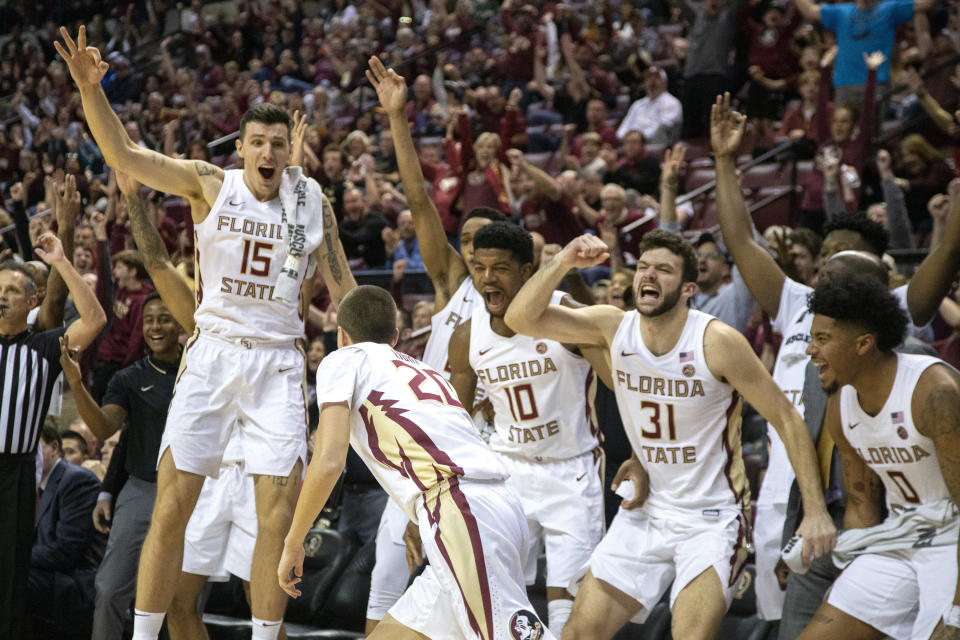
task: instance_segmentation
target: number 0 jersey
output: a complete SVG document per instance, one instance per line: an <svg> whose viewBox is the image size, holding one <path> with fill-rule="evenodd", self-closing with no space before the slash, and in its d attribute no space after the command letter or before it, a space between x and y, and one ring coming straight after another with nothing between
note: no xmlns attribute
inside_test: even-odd
<svg viewBox="0 0 960 640"><path fill-rule="evenodd" d="M195 226L196 287L197 305L195 316L197 329L233 340L245 338L277 342L302 338L304 319L300 301L281 301L273 299L273 292L286 256L285 236L287 231L282 222L280 197L263 203L256 199L244 182L242 170L227 170L218 197L206 218ZM315 220L308 228L299 284L312 268L312 253L319 246L322 236L321 225ZM319 210L319 203L310 203L305 211ZM292 222L295 211L288 207L287 217Z"/></svg>
<svg viewBox="0 0 960 640"><path fill-rule="evenodd" d="M892 388L882 409L875 417L864 412L860 406L856 390L851 386L842 386L840 398L841 421L843 434L862 459L882 479L886 492L886 501L889 514L896 515L907 509L951 497L943 478L933 441L919 432L915 425L911 407L913 394L920 376L930 366L947 363L933 357L908 354L897 354L897 370Z"/></svg>
<svg viewBox="0 0 960 640"><path fill-rule="evenodd" d="M384 344L362 343L335 350L322 361L317 372L318 405L346 402L350 411L350 443L383 487L402 508L410 519L416 521L415 502L420 495L442 481L456 476L474 480L504 480L508 474L478 434L469 416L457 399L456 392L439 371Z"/></svg>
<svg viewBox="0 0 960 640"><path fill-rule="evenodd" d="M627 435L635 452L649 476L649 494L644 507L650 515L670 519L680 516L717 516L741 511L749 502L749 492L741 452L740 397L732 386L715 378L706 364L703 344L707 325L716 318L690 309L681 337L668 353L657 356L646 347L640 330L641 315L635 310L624 314L611 346L614 391Z"/></svg>
<svg viewBox="0 0 960 640"><path fill-rule="evenodd" d="M535 459L567 460L598 447L600 434L597 424L594 402L596 378L590 364L583 357L573 353L559 342L517 334L511 337L500 336L490 328L491 317L482 303L471 317L469 360L480 384L484 386L493 405L495 431L489 442L493 450ZM552 302L557 305L565 294L555 291Z"/></svg>

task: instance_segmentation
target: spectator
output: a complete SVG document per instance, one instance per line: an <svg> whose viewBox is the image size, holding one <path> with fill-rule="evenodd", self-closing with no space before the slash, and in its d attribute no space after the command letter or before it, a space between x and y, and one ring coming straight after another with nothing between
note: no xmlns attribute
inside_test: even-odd
<svg viewBox="0 0 960 640"><path fill-rule="evenodd" d="M409 210L404 210L397 216L396 243L392 256L393 262L404 261L407 270L424 270L422 257L420 253L419 242L416 235L412 214Z"/></svg>
<svg viewBox="0 0 960 640"><path fill-rule="evenodd" d="M639 193L657 197L661 173L660 162L658 158L647 154L644 134L638 130L630 130L623 138L623 155L614 169L608 169L604 176L604 182L617 184L626 189L632 189Z"/></svg>
<svg viewBox="0 0 960 640"><path fill-rule="evenodd" d="M27 599L35 626L61 634L90 635L94 593L93 583L96 570L103 556L105 540L93 527L92 515L101 483L91 472L65 460L62 455L60 436L53 427L45 427L41 434L43 466L39 489L39 503L37 509L36 536L31 554Z"/></svg>
<svg viewBox="0 0 960 640"><path fill-rule="evenodd" d="M616 147L618 137L618 132L606 123L608 115L608 111L605 104L602 100L594 98L587 102L586 115L586 129L573 138L571 147L575 155L580 155L580 146L581 140L584 134L590 132L595 133L600 136L601 143Z"/></svg>
<svg viewBox="0 0 960 640"><path fill-rule="evenodd" d="M601 195L602 207L595 221L595 226L598 233L614 230L620 238L619 242L625 258L628 262L634 262L638 256L638 247L643 235L657 226L655 211L659 207L656 202L648 197L642 202L646 206L644 211L631 210L628 206L626 190L615 184L607 184L602 188ZM640 225L634 226L637 221L642 221ZM628 225L634 228L625 230Z"/></svg>
<svg viewBox="0 0 960 640"><path fill-rule="evenodd" d="M340 225L340 237L347 257L350 261L352 268L377 268L386 265L385 230L389 228L388 222L380 212L370 208L362 191L358 188L353 187L345 190L343 199L344 207L344 218Z"/></svg>
<svg viewBox="0 0 960 640"><path fill-rule="evenodd" d="M583 228L573 211L573 204L568 196L563 191L558 181L542 170L530 163L518 149L510 149L507 154L516 176L521 223L527 231L539 234L545 243L564 245L583 232Z"/></svg>
<svg viewBox="0 0 960 640"><path fill-rule="evenodd" d="M789 140L795 144L795 150L801 144L803 149L796 154L801 157L812 157L815 149L816 132L814 126L814 116L817 108L820 85L820 72L815 70L801 72L797 80L797 88L800 96L800 100L788 106L782 120L781 125L776 135L776 141Z"/></svg>
<svg viewBox="0 0 960 640"><path fill-rule="evenodd" d="M909 134L900 141L897 185L904 193L908 214L914 230L923 235L927 235L931 229L931 221L926 207L927 203L934 195L944 192L953 175L941 152L920 134Z"/></svg>
<svg viewBox="0 0 960 640"><path fill-rule="evenodd" d="M623 140L630 131L640 131L645 141L669 145L673 144L679 137L683 121L683 108L679 100L667 91L667 76L664 70L657 67L649 67L644 76L644 84L646 95L632 104L617 130L617 137Z"/></svg>

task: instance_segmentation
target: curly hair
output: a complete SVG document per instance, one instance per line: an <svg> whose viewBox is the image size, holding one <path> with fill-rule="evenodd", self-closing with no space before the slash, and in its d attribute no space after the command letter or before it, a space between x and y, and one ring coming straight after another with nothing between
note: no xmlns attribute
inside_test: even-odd
<svg viewBox="0 0 960 640"><path fill-rule="evenodd" d="M510 251L512 255L521 265L533 262L533 243L531 235L511 222L492 222L478 229L473 239L473 248L475 253L482 249L501 249Z"/></svg>
<svg viewBox="0 0 960 640"><path fill-rule="evenodd" d="M862 327L875 335L877 347L880 351L889 353L905 339L908 322L907 314L902 308L898 299L873 278L853 273L842 273L820 282L808 299L808 307L812 313L828 317L839 323L851 324Z"/></svg>
<svg viewBox="0 0 960 640"><path fill-rule="evenodd" d="M847 230L858 233L876 255L881 256L885 253L888 247L889 239L888 231L882 224L869 219L863 210L850 213L843 213L826 222L823 229L825 238L834 231Z"/></svg>
<svg viewBox="0 0 960 640"><path fill-rule="evenodd" d="M693 246L690 242L675 234L660 229L656 229L646 233L642 238L637 249L638 258L647 251L663 247L683 260L682 277L682 282L696 282L699 268L699 258Z"/></svg>

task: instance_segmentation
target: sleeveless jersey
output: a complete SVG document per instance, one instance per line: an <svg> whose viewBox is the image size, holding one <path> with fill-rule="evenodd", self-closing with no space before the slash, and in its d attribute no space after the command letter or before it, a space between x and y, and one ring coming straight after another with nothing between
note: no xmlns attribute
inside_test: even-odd
<svg viewBox="0 0 960 640"><path fill-rule="evenodd" d="M644 507L650 515L670 519L680 516L710 516L731 515L744 509L749 504L749 491L741 452L740 397L732 386L715 378L707 367L703 346L705 330L714 317L690 309L682 334L672 349L662 356L654 355L644 344L640 328L642 316L635 310L624 315L611 346L614 389L624 426L632 446L649 476L650 491Z"/></svg>
<svg viewBox="0 0 960 640"><path fill-rule="evenodd" d="M244 183L242 170L226 170L223 185L208 216L195 227L196 288L197 306L195 317L197 329L233 340L247 338L277 342L302 338L304 322L300 301L281 301L273 299L273 292L286 256L284 237L287 232L282 223L281 206L279 197L267 202L259 202ZM308 233L303 264L300 270L300 284L311 267L312 253L318 246L320 234ZM288 219L295 215L295 211L287 211Z"/></svg>
<svg viewBox="0 0 960 640"><path fill-rule="evenodd" d="M420 495L443 481L457 477L475 480L504 480L508 474L478 434L469 416L458 401L455 390L440 372L418 360L382 344L362 343L335 350L322 361L317 373L318 405L322 408L325 403L346 402L350 410L350 443L380 483L412 520L416 521L415 502Z"/></svg>
<svg viewBox="0 0 960 640"><path fill-rule="evenodd" d="M892 516L917 506L950 497L939 464L933 441L917 431L911 408L914 390L922 373L931 365L946 363L934 357L898 353L897 369L893 386L881 411L874 417L862 411L855 388L848 385L841 388L840 407L843 434L862 459L881 479L885 487L888 512Z"/></svg>
<svg viewBox="0 0 960 640"><path fill-rule="evenodd" d="M494 450L534 459L567 459L592 450L599 445L600 434L596 419L594 402L596 377L590 365L583 357L573 354L559 342L517 334L511 337L497 335L490 327L491 318L484 305L475 310L471 319L470 363L477 375L478 382L483 384L493 405L495 431L489 442ZM552 302L557 305L565 294L555 291Z"/></svg>
<svg viewBox="0 0 960 640"><path fill-rule="evenodd" d="M468 276L463 281L442 310L434 314L431 319L431 332L424 350L423 361L442 373L449 380L450 374L448 363L448 351L450 338L457 326L471 317L473 312L478 306L482 308L484 303L482 297L475 289L472 279Z"/></svg>

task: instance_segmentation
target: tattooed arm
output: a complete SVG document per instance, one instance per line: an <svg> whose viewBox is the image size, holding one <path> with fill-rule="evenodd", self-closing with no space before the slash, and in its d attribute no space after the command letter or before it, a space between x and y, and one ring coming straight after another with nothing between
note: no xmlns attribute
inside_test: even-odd
<svg viewBox="0 0 960 640"><path fill-rule="evenodd" d="M881 480L866 464L853 448L842 432L839 401L841 393L837 392L829 397L824 420L824 428L828 429L836 444L841 459L842 476L847 499L843 522L843 529L866 528L881 523L883 492Z"/></svg>
<svg viewBox="0 0 960 640"><path fill-rule="evenodd" d="M917 417L916 425L919 432L932 439L943 479L954 503L960 505L960 374L946 366L936 365L930 367L921 375L912 398L912 413ZM960 605L960 583L958 583L953 600L954 605ZM934 637L954 637L951 635L936 635ZM950 627L951 632L958 633L956 628ZM960 550L958 550L958 564L960 564Z"/></svg>
<svg viewBox="0 0 960 640"><path fill-rule="evenodd" d="M320 273L326 284L334 301L339 304L340 300L351 290L357 286L340 241L337 223L332 207L327 198L323 195L322 199L323 241L320 247L315 250L314 254Z"/></svg>

